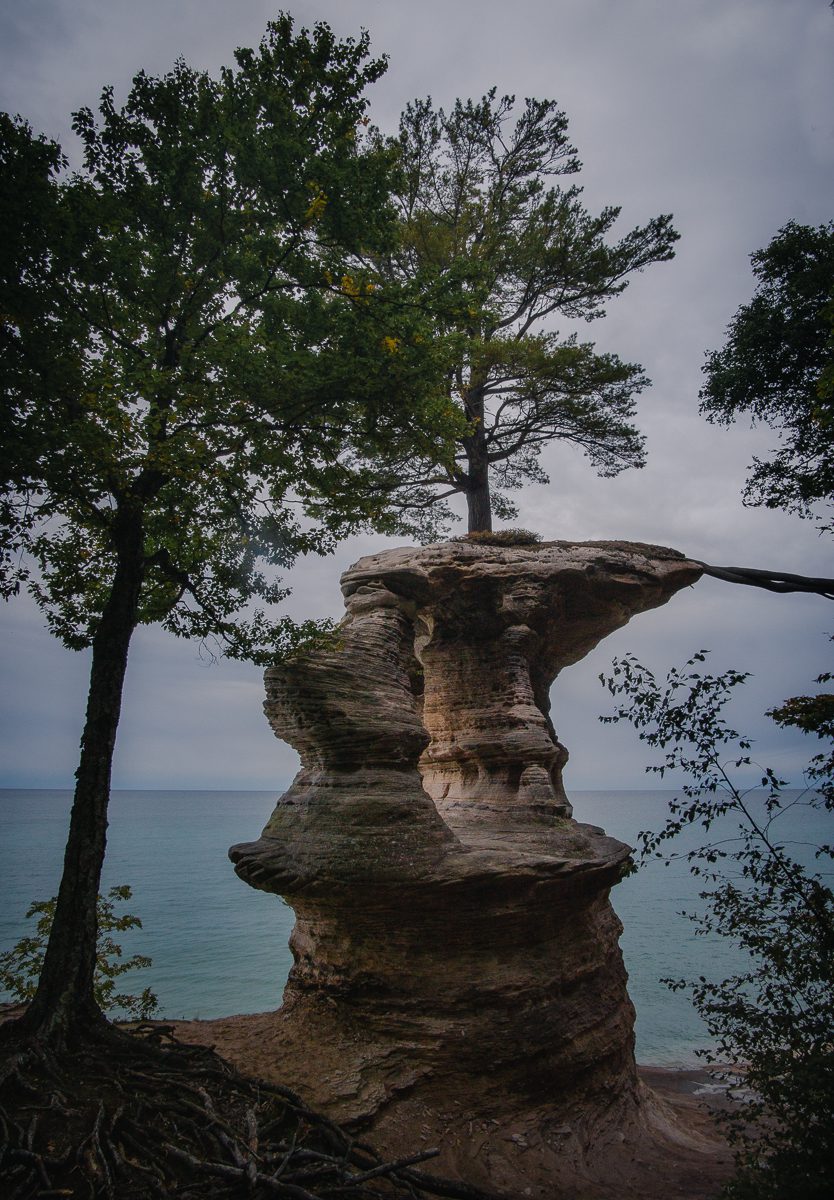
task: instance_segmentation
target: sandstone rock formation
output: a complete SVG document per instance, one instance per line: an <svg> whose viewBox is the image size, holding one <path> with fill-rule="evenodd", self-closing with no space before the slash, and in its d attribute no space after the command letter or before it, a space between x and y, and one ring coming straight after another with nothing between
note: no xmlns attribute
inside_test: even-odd
<svg viewBox="0 0 834 1200"><path fill-rule="evenodd" d="M353 1120L393 1153L432 1141L443 1148L438 1170L508 1195L606 1194L605 1175L616 1169L618 1187L644 1140L678 1136L637 1080L633 1051L633 1015L617 940L621 928L607 898L630 852L600 829L574 821L561 776L567 757L549 716L549 687L556 675L639 611L655 607L698 578L701 568L670 549L627 543L558 543L508 547L463 541L386 552L360 560L341 579L347 610L335 647L268 671L266 713L277 735L297 747L304 765L257 841L231 848L238 875L254 886L285 896L297 915L291 943L295 962L268 1051L275 1073L342 1121Z"/></svg>

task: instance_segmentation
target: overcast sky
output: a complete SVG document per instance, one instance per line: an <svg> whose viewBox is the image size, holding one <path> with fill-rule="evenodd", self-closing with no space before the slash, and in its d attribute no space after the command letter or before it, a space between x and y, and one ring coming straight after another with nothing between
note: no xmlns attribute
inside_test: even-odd
<svg viewBox="0 0 834 1200"><path fill-rule="evenodd" d="M599 480L579 451L555 447L545 455L552 483L522 492L519 524L554 539L624 538L669 545L709 562L833 575L831 547L807 521L741 506L740 494L750 457L776 444L771 431L711 428L697 413L703 354L720 346L728 320L753 291L749 257L790 220L816 225L834 218L834 16L826 0L513 0L321 0L284 5L302 25L324 19L342 36L369 29L374 51L390 56L389 70L371 92L373 120L392 132L405 102L428 93L442 105L489 90L556 99L568 114L589 208L622 204L621 230L670 211L682 236L674 261L649 268L586 334L601 348L642 363L655 384L640 401L639 424L648 439L649 465L613 480ZM738 726L755 735L757 756L801 784L801 767L812 747L778 732L762 715L766 708L808 687L832 659L825 635L834 631L834 606L819 597L771 595L706 579L661 609L641 616L561 677L554 690L554 721L571 754L568 789L644 787L646 754L630 730L598 725L607 700L596 678L615 654L631 649L660 672L702 647L712 649L714 666L755 672L734 715ZM73 152L68 116L111 82L122 96L135 70L163 73L180 54L193 66L216 70L238 46L256 44L276 7L251 0L0 0L0 107L20 114ZM178 642L157 630L140 630L134 640L115 762L114 787L284 789L295 769L295 754L273 737L261 713L262 682L256 667L202 661L196 644ZM0 786L69 787L76 764L89 662L50 639L34 606L22 598L0 609ZM351 541L334 558L301 562L289 577L294 615L340 615L339 573L352 561L391 542L370 537Z"/></svg>

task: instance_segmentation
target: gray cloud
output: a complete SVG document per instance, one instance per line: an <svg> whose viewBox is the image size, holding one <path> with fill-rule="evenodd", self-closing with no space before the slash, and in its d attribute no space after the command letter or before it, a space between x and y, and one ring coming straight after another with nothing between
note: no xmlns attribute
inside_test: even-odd
<svg viewBox="0 0 834 1200"><path fill-rule="evenodd" d="M373 91L373 118L390 130L406 100L430 92L440 104L497 87L517 95L555 96L570 116L589 207L621 203L623 230L669 210L682 234L676 259L638 277L604 320L578 329L580 335L643 365L655 383L639 406L651 458L645 470L600 482L578 453L556 446L545 454L552 485L522 494L520 522L554 538L622 537L674 545L697 558L832 575L830 543L793 517L741 507L740 493L749 459L775 445L771 431L710 428L696 413L703 353L721 344L726 323L753 289L748 258L789 219L815 224L831 219L834 152L834 16L825 0L518 0L514 3L426 0L418 7L400 0L323 0L319 3L286 3L301 24L324 18L343 36L368 27L375 51L390 53L390 70ZM738 725L754 733L759 753L795 778L809 747L778 734L760 714L783 697L806 689L828 660L824 634L834 626L828 602L810 597L778 597L705 580L658 612L643 615L563 676L553 693L556 724L572 752L569 780L576 787L641 787L645 755L627 730L599 727L596 717L607 705L595 677L615 653L631 648L661 669L703 646L713 648L715 665L756 671L739 706ZM231 59L234 46L256 42L275 8L258 0L238 1L35 0L0 12L0 104L70 145L69 111L96 101L101 84L112 82L123 92L136 68L164 73L177 54L210 70ZM204 665L195 648L146 629L133 646L114 780L116 786L280 787L294 771L294 754L273 739L262 717L259 671L239 664ZM27 600L3 609L2 776L5 784L71 786L84 703L86 662L50 641ZM304 560L292 573L291 611L300 615L339 615L338 573L360 554L388 543L369 537L346 544L332 560Z"/></svg>

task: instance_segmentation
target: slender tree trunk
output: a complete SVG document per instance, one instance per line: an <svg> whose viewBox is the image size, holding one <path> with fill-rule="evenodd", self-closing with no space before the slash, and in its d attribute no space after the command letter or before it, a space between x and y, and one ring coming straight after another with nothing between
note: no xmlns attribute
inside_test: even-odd
<svg viewBox="0 0 834 1200"><path fill-rule="evenodd" d="M492 519L489 480L488 451L484 426L484 408L483 401L470 398L466 406L467 417L474 422L473 433L463 441L467 456L467 472L468 480L466 488L468 515L468 533L492 531Z"/></svg>
<svg viewBox="0 0 834 1200"><path fill-rule="evenodd" d="M139 599L143 570L143 536L141 514L121 511L117 516L113 535L117 550L117 566L111 591L94 638L88 701L63 871L55 914L38 989L23 1022L25 1031L59 1044L65 1044L71 1035L104 1023L104 1017L95 1000L93 987L96 958L97 928L96 906L105 852L111 769L130 640L137 624Z"/></svg>

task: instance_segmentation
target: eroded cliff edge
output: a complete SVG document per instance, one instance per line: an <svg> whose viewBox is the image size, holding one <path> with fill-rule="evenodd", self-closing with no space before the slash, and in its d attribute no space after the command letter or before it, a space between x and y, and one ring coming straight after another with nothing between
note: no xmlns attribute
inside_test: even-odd
<svg viewBox="0 0 834 1200"><path fill-rule="evenodd" d="M556 675L637 613L658 606L700 576L700 567L671 549L628 543L557 543L506 547L465 541L389 551L360 560L341 578L347 611L336 646L267 672L266 713L277 735L297 747L303 766L257 842L231 848L238 875L254 886L284 896L295 910L294 963L269 1049L275 1073L342 1121L353 1120L394 1154L422 1139L443 1145L439 1170L512 1195L550 1196L627 1172L643 1141L679 1137L637 1079L633 1050L633 1015L617 940L621 928L607 898L629 854L628 847L573 819L561 774L568 757L549 716L549 687Z"/></svg>

